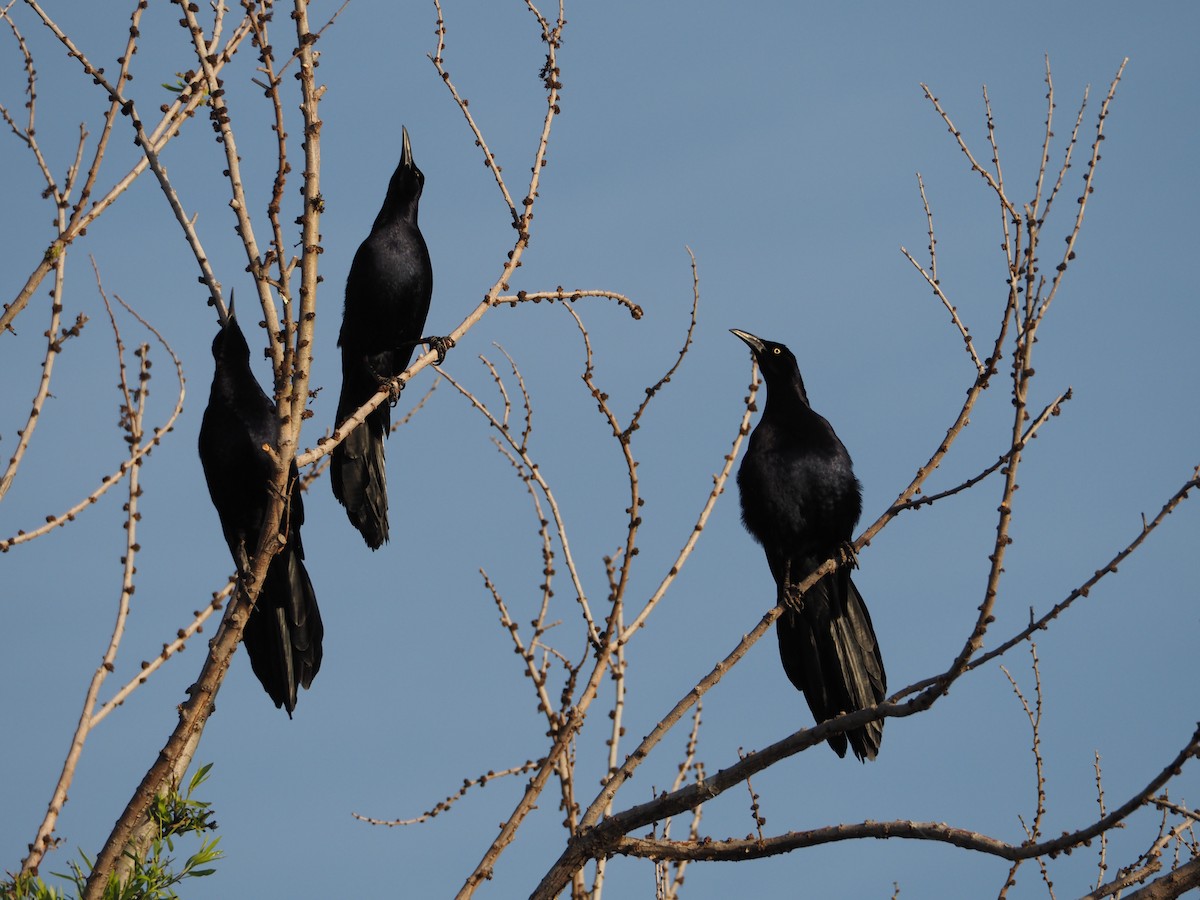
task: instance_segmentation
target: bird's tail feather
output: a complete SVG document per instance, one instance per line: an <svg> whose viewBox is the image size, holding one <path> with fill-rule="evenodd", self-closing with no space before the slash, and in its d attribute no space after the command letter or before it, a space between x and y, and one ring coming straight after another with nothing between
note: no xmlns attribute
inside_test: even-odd
<svg viewBox="0 0 1200 900"><path fill-rule="evenodd" d="M876 705L886 698L886 674L867 607L849 575L845 573L844 578L847 589L841 615L834 618L835 638L838 644L838 656L842 669L842 679L847 697L847 711L854 711ZM861 727L849 730L846 735L855 754L860 760L875 759L882 741L883 720L877 720Z"/></svg>
<svg viewBox="0 0 1200 900"><path fill-rule="evenodd" d="M289 546L282 549L271 561L263 586L244 632L243 640L254 672L277 707L285 707L290 717L296 706L298 688L309 688L320 667L322 656L323 625L312 584L299 554Z"/></svg>
<svg viewBox="0 0 1200 900"><path fill-rule="evenodd" d="M376 550L389 539L386 475L383 435L371 418L353 431L331 454L331 482L335 496L344 507L351 522L359 531L370 548Z"/></svg>
<svg viewBox="0 0 1200 900"><path fill-rule="evenodd" d="M817 721L822 722L843 713L854 712L877 704L886 697L886 674L869 614L862 598L846 571L838 570L820 581L804 595L802 612L789 609L778 620L777 629L781 658L790 680L803 692ZM879 720L829 738L829 744L840 757L845 755L847 743L860 760L875 759L881 744L883 723Z"/></svg>

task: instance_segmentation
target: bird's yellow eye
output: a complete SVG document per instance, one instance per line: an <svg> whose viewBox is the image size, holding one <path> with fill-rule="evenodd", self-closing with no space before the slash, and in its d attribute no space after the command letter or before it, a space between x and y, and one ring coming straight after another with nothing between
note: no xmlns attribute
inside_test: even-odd
<svg viewBox="0 0 1200 900"><path fill-rule="evenodd" d="M777 347L772 349L773 354L778 355L780 355L781 351L781 349Z"/></svg>

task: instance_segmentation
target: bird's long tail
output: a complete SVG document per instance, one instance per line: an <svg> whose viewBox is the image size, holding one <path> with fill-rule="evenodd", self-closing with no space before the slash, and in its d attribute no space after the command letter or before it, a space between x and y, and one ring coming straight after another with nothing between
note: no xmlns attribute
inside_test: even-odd
<svg viewBox="0 0 1200 900"><path fill-rule="evenodd" d="M331 453L331 482L335 496L346 509L349 520L359 530L368 546L373 550L378 549L389 538L386 477L383 428L376 422L374 414L355 430Z"/></svg>
<svg viewBox="0 0 1200 900"><path fill-rule="evenodd" d="M787 609L777 622L777 635L784 668L793 684L803 692L818 723L843 713L854 712L877 704L886 697L886 675L870 616L861 595L844 568L829 574L804 595L802 612ZM840 756L845 756L848 741L856 757L863 761L875 759L881 745L883 721L879 720L828 738L829 745Z"/></svg>
<svg viewBox="0 0 1200 900"><path fill-rule="evenodd" d="M291 546L286 546L272 559L257 601L244 631L243 640L254 672L277 707L285 707L290 717L295 708L299 687L309 688L320 667L322 656L323 625L310 579L299 555Z"/></svg>

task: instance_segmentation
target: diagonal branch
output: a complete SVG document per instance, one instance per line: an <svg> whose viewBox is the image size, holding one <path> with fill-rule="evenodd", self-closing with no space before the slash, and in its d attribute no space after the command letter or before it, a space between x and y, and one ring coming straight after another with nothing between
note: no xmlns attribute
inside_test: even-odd
<svg viewBox="0 0 1200 900"><path fill-rule="evenodd" d="M678 814L715 796L782 758L814 742L810 739L826 728L821 726L797 734L733 764L703 782L683 788L617 814L571 841L567 850L531 895L531 900L553 900L568 868L578 860L616 853L659 859L736 860L763 858L806 847L847 840L899 838L941 842L1008 860L1030 859L1060 853L1083 845L1115 826L1144 805L1182 770L1190 759L1200 753L1200 726L1180 751L1145 787L1112 812L1081 828L1044 841L1014 844L943 823L906 821L871 822L838 825L761 839L739 840L709 840L676 842L626 837L631 832L670 815Z"/></svg>

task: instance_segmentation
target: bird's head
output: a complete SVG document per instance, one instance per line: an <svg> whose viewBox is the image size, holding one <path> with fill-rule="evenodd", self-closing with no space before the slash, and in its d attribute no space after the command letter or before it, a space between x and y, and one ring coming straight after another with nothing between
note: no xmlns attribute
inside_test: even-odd
<svg viewBox="0 0 1200 900"><path fill-rule="evenodd" d="M731 333L738 337L750 347L756 361L766 377L773 373L789 373L793 370L798 371L798 364L796 358L786 345L762 339L748 332L737 329L730 329Z"/></svg>
<svg viewBox="0 0 1200 900"><path fill-rule="evenodd" d="M424 182L424 175L414 162L409 134L406 128L402 126L402 152L401 159L389 183L388 198L390 203L415 203L420 197Z"/></svg>
<svg viewBox="0 0 1200 900"><path fill-rule="evenodd" d="M782 385L788 383L794 384L799 388L800 396L807 404L807 398L796 357L786 345L762 339L748 332L737 329L729 329L733 334L749 346L768 386L775 384Z"/></svg>
<svg viewBox="0 0 1200 900"><path fill-rule="evenodd" d="M212 344L212 354L219 367L222 363L239 361L248 364L249 358L249 347L231 306L229 315L226 321L214 337Z"/></svg>

